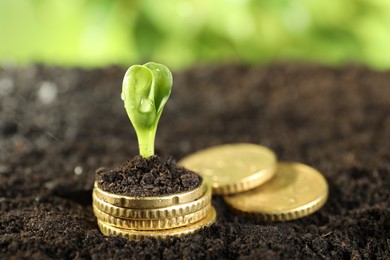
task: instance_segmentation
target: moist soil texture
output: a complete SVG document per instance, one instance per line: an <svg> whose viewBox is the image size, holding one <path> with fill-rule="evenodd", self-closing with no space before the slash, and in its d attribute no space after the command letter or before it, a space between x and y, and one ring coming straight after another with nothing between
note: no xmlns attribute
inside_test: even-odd
<svg viewBox="0 0 390 260"><path fill-rule="evenodd" d="M275 151L280 160L297 161L313 166L322 172L329 183L330 193L328 201L318 212L302 219L281 223L255 223L229 211L218 196L212 199L219 218L215 224L194 234L179 238L175 237L164 240L150 238L137 242L115 237L105 237L99 231L92 210L92 190L95 178L95 170L101 167L112 169L138 154L137 139L120 100L121 82L126 68L114 67L95 70L66 69L37 66L16 69L4 67L0 71L0 259L122 259L179 259L306 259L310 258L345 259L390 259L390 72L375 72L365 68L351 66L333 69L311 65L282 64L263 67L233 65L194 68L175 74L173 92L162 116L156 138L156 151L163 159L172 156L177 160L200 149L225 143L248 142L267 146Z"/></svg>
<svg viewBox="0 0 390 260"><path fill-rule="evenodd" d="M140 197L161 196L174 194L192 190L200 186L202 178L199 175L182 167L176 165L175 161L171 156L165 161L156 155L146 159L140 156L137 156L123 164L121 166L111 170L98 169L96 172L96 180L99 187L105 191L115 194L136 197Z"/></svg>

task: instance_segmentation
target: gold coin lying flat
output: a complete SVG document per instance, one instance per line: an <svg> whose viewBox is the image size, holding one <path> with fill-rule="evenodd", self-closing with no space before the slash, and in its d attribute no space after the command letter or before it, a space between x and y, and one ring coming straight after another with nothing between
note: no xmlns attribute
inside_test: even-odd
<svg viewBox="0 0 390 260"><path fill-rule="evenodd" d="M250 191L235 195L225 196L224 200L231 208L257 220L262 221L283 221L295 219L306 216L316 211L324 205L328 196L328 186L326 181L322 174L313 168L299 163L278 163L277 170L275 177L268 182Z"/></svg>
<svg viewBox="0 0 390 260"><path fill-rule="evenodd" d="M114 217L120 218L137 219L157 219L170 218L177 217L190 214L200 210L210 203L211 197L211 192L210 188L206 184L204 194L196 200L189 202L162 208L139 209L139 208L131 209L133 208L125 208L112 205L102 200L97 196L96 189L94 189L93 194L93 205L97 207L101 211L110 215Z"/></svg>
<svg viewBox="0 0 390 260"><path fill-rule="evenodd" d="M172 236L180 236L188 234L193 233L202 228L212 225L215 221L216 217L216 213L215 208L211 207L205 218L204 218L197 222L187 226L177 228L161 230L153 231L147 231L137 230L123 229L115 227L109 224L98 219L98 224L99 228L104 235L109 236L111 235L124 237L124 238L137 240L146 237L158 237L162 238Z"/></svg>
<svg viewBox="0 0 390 260"><path fill-rule="evenodd" d="M193 190L188 191L181 193L163 196L147 197L132 197L128 196L118 195L104 191L98 187L97 181L95 184L94 189L98 198L112 205L120 207L146 209L165 207L190 202L195 200L202 196L205 192L206 186L203 181L198 187Z"/></svg>
<svg viewBox="0 0 390 260"><path fill-rule="evenodd" d="M264 183L273 177L275 171L276 161L276 156L272 151L260 145L239 143L240 144L230 144L212 147L204 150L199 151L182 159L179 164L201 175L213 188L213 194L218 195L224 195L238 193L252 189Z"/></svg>
<svg viewBox="0 0 390 260"><path fill-rule="evenodd" d="M211 204L207 204L204 208L189 214L181 216L171 218L157 219L129 219L117 218L105 213L101 211L95 206L93 206L94 214L98 219L111 225L119 228L137 230L154 230L169 229L176 228L188 225L199 221L205 217L210 210Z"/></svg>

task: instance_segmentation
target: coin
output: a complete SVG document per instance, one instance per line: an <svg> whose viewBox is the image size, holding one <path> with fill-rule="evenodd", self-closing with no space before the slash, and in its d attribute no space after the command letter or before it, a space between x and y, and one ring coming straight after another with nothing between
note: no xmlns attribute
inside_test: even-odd
<svg viewBox="0 0 390 260"><path fill-rule="evenodd" d="M156 230L176 228L188 225L199 221L205 217L210 209L211 205L210 203L204 207L199 210L189 214L176 217L159 219L129 219L117 218L105 213L101 211L95 206L93 206L94 214L98 219L111 225L120 228L136 230Z"/></svg>
<svg viewBox="0 0 390 260"><path fill-rule="evenodd" d="M157 208L143 209L125 208L112 205L102 200L97 196L96 189L94 189L93 194L93 205L97 207L101 211L110 215L114 217L122 218L139 219L156 219L171 218L185 215L190 214L199 210L209 204L211 199L211 192L210 188L206 184L204 194L199 198L193 201L175 205L167 207L161 207Z"/></svg>
<svg viewBox="0 0 390 260"><path fill-rule="evenodd" d="M134 197L119 195L107 192L98 187L97 181L95 182L94 189L96 193L96 197L112 205L120 207L132 208L147 209L162 207L166 207L179 204L190 202L196 200L204 194L206 188L206 184L205 184L202 179L202 183L196 188L192 190L180 193L169 195L151 197Z"/></svg>
<svg viewBox="0 0 390 260"><path fill-rule="evenodd" d="M265 147L253 144L237 143L239 144L229 144L217 146L202 150L188 156L179 161L180 165L201 175L213 188L213 194L218 195L224 195L238 193L252 189L264 183L273 177L275 171L276 161L276 156L272 151Z"/></svg>
<svg viewBox="0 0 390 260"><path fill-rule="evenodd" d="M252 190L243 193L224 197L224 201L233 209L257 220L262 221L283 221L295 219L306 216L316 211L324 205L328 196L328 186L326 181L322 174L315 169L303 164L291 162L286 162L282 163L278 163L277 170L275 177L268 182Z"/></svg>
<svg viewBox="0 0 390 260"><path fill-rule="evenodd" d="M125 238L134 240L141 239L145 237L158 237L163 238L171 236L180 236L193 233L199 230L204 227L208 227L214 223L216 218L216 213L215 208L211 207L205 218L204 218L199 221L187 226L177 228L160 230L154 230L146 231L138 230L122 229L111 225L98 219L98 224L99 228L104 235L108 236L112 235L116 236L120 236Z"/></svg>

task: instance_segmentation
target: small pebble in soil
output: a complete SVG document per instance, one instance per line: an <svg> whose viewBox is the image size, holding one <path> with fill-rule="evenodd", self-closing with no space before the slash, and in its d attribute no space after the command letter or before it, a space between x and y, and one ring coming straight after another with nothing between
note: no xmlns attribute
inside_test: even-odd
<svg viewBox="0 0 390 260"><path fill-rule="evenodd" d="M45 81L43 82L42 82L37 94L38 96L39 101L44 104L49 104L55 101L57 97L58 89L57 90L57 85L52 82Z"/></svg>
<svg viewBox="0 0 390 260"><path fill-rule="evenodd" d="M112 170L104 169L100 169L95 172L96 180L100 188L107 192L108 192L120 195L140 197L158 196L167 195L193 190L201 184L201 177L197 174L177 165L175 160L171 157L165 160L156 155L155 156L148 158L137 156L118 167Z"/></svg>

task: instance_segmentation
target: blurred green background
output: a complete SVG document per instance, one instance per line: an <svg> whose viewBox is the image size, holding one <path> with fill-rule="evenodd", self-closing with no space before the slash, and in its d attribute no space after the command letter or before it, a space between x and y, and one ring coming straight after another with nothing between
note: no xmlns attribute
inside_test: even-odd
<svg viewBox="0 0 390 260"><path fill-rule="evenodd" d="M390 69L390 1L386 0L258 0L138 0L0 0L0 64L17 64L42 63L67 66L100 67L115 64L128 65L152 60L179 69L199 64L214 64L230 62L261 63L280 61L306 61L338 66L347 63L359 63L378 69Z"/></svg>

